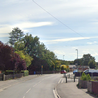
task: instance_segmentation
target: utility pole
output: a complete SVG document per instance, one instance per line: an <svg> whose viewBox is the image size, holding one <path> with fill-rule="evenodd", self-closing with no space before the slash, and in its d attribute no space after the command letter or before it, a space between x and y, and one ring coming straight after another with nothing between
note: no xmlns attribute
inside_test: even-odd
<svg viewBox="0 0 98 98"><path fill-rule="evenodd" d="M64 56L66 55L63 55L63 65L64 63Z"/></svg>
<svg viewBox="0 0 98 98"><path fill-rule="evenodd" d="M77 69L78 67L78 49L76 49L77 53Z"/></svg>

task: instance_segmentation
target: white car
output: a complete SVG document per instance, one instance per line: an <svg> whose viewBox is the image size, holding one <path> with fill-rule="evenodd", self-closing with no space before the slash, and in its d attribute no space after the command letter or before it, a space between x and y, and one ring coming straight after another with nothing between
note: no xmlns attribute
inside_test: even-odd
<svg viewBox="0 0 98 98"><path fill-rule="evenodd" d="M92 69L88 69L84 71L83 72L87 74L88 73L98 73L98 70Z"/></svg>

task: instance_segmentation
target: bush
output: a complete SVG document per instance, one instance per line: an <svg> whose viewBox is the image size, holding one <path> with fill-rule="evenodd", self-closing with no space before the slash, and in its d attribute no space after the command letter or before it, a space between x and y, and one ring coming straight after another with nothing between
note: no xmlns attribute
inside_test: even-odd
<svg viewBox="0 0 98 98"><path fill-rule="evenodd" d="M89 74L85 77L87 77L87 81L91 80L91 78Z"/></svg>
<svg viewBox="0 0 98 98"><path fill-rule="evenodd" d="M23 70L20 72L24 73L24 76L28 76L29 75L29 71L27 70Z"/></svg>
<svg viewBox="0 0 98 98"><path fill-rule="evenodd" d="M81 80L87 81L91 80L91 78L89 74L87 76L83 71L81 78Z"/></svg>

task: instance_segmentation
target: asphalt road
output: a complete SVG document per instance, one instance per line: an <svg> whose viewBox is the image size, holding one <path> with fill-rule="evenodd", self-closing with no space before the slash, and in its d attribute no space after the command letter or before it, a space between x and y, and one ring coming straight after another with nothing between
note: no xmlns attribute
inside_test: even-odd
<svg viewBox="0 0 98 98"><path fill-rule="evenodd" d="M54 89L57 84L60 83L64 82L64 79L62 74L46 74L48 75L43 75L39 77L35 78L32 79L24 82L21 82L9 87L9 88L4 89L1 93L0 91L0 98L55 98L55 96Z"/></svg>

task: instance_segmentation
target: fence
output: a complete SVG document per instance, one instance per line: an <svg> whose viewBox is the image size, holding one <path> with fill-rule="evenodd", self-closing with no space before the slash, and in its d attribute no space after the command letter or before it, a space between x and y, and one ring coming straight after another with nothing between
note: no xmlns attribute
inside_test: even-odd
<svg viewBox="0 0 98 98"><path fill-rule="evenodd" d="M24 76L24 73L20 73L18 74L9 74L11 75L0 74L0 81L5 80L13 79L18 78L20 78Z"/></svg>

